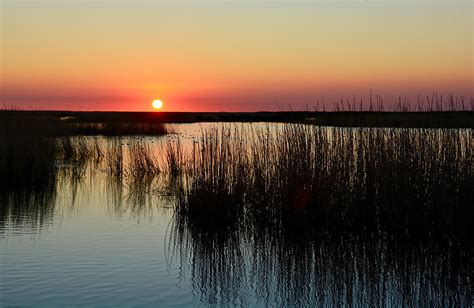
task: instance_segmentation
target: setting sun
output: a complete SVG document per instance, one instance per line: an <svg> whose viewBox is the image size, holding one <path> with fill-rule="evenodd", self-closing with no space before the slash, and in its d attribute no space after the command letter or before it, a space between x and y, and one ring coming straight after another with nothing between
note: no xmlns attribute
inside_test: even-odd
<svg viewBox="0 0 474 308"><path fill-rule="evenodd" d="M153 108L156 109L161 109L163 106L163 102L161 100L157 99L158 100L154 100L152 103Z"/></svg>

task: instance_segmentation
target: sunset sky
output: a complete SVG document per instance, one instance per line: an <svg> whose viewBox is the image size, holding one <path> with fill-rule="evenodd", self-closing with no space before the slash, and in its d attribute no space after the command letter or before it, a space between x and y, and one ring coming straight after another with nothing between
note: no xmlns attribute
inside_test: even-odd
<svg viewBox="0 0 474 308"><path fill-rule="evenodd" d="M315 105L317 99L323 96L328 101L340 98L367 97L370 91L382 95L388 103L398 96L415 97L418 93L425 95L435 91L473 98L474 62L473 1L381 1L292 1L288 0L272 1L193 1L111 0L93 1L69 0L43 1L1 0L1 105L18 108L78 110L151 110L151 102L158 98L164 100L166 111L239 111L276 110L280 105L299 109Z"/></svg>

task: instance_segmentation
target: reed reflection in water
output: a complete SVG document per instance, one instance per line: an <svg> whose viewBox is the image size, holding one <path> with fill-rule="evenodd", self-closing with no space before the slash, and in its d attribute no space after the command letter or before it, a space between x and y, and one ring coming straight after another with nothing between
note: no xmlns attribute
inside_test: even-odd
<svg viewBox="0 0 474 308"><path fill-rule="evenodd" d="M410 306L469 306L471 301L472 263L472 253L459 243L417 242L407 238L333 237L329 236L313 237L298 237L283 235L277 238L266 235L246 235L220 232L212 235L205 231L193 229L182 230L180 226L175 226L171 247L184 265L190 262L191 268L190 277L194 292L201 302L208 304L241 304L246 305L257 302L265 305L292 306Z"/></svg>

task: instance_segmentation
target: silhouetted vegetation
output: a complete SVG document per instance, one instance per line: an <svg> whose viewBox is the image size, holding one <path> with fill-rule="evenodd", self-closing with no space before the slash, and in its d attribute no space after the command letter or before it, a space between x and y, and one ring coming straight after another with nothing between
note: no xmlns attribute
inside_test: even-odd
<svg viewBox="0 0 474 308"><path fill-rule="evenodd" d="M166 127L159 123L79 123L43 116L38 116L32 112L10 111L0 111L0 189L16 186L40 186L53 179L55 174L56 162L61 161L73 162L80 165L91 158L102 159L104 154L97 141L92 142L80 137L87 135L162 135L167 133ZM111 163L107 168L118 168L109 160L114 160L111 151L106 159ZM120 169L113 171L122 173ZM79 136L72 139L71 136Z"/></svg>
<svg viewBox="0 0 474 308"><path fill-rule="evenodd" d="M370 95L367 101L361 98L352 97L331 102L332 107L332 111L343 112L416 112L421 112L472 111L474 106L473 99L467 100L461 96L455 96L451 94L445 95L435 92L431 95L423 96L418 95L416 101L411 101L405 97L398 97L395 101L389 102L384 101L383 96L373 95L370 90ZM326 103L323 97L316 99L315 111L326 111Z"/></svg>
<svg viewBox="0 0 474 308"><path fill-rule="evenodd" d="M170 130L163 123L227 122L269 122L292 123L308 123L323 126L352 127L395 127L428 128L474 128L474 99L448 95L434 93L428 96L420 96L414 101L410 101L405 97L400 97L394 101L388 102L378 95L371 95L368 99L355 98L332 101L325 101L324 97L316 98L312 106L308 106L303 110L293 110L291 106L284 107L274 104L279 107L279 112L129 112L86 112L64 111L31 111L5 110L0 112L9 116L23 116L27 114L37 117L47 118L58 122L61 128L61 132L66 135L103 135L112 136L135 135L157 135L166 134Z"/></svg>
<svg viewBox="0 0 474 308"><path fill-rule="evenodd" d="M50 123L42 119L30 118L19 118L1 117L0 122L0 190L10 190L16 188L27 188L31 190L45 186L54 180L55 175L56 143L55 139L50 137L54 128Z"/></svg>
<svg viewBox="0 0 474 308"><path fill-rule="evenodd" d="M118 112L114 113L104 112L36 112L40 115L57 118L70 117L79 123L84 122L111 122L118 121L144 123L187 123L210 122L268 122L291 123L309 123L324 126L353 127L401 127L424 128L474 128L474 119L472 109L460 111L367 111L351 111L342 109L338 111L317 111L313 110L301 111L255 112L162 112L158 113L148 112Z"/></svg>
<svg viewBox="0 0 474 308"><path fill-rule="evenodd" d="M91 123L80 123L72 121L64 120L64 123L60 123L60 134L68 136L78 135L81 136L91 136L95 135L112 136L142 135L148 135L157 136L167 134L168 132L167 128L162 123L131 123L127 122Z"/></svg>
<svg viewBox="0 0 474 308"><path fill-rule="evenodd" d="M227 225L237 220L249 219L266 226L294 230L322 229L332 232L348 232L385 234L440 235L446 234L464 236L473 231L470 223L473 219L472 168L472 138L470 130L385 129L358 129L326 128L296 124L277 127L268 126L266 130L243 132L236 127L204 132L202 141L188 154L186 166L183 171L186 175L182 185L177 210L184 212L195 224L204 219Z"/></svg>

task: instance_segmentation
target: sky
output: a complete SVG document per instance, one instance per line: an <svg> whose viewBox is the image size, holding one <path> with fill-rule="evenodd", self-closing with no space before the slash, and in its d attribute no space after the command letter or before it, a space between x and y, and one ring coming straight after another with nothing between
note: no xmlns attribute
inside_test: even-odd
<svg viewBox="0 0 474 308"><path fill-rule="evenodd" d="M252 111L311 108L324 99L328 105L335 100L355 97L366 99L370 92L381 96L390 105L398 96L413 99L418 95L430 95L434 92L464 96L468 100L474 96L474 16L473 1L384 0L339 0L276 1L176 0L172 1L148 0L53 0L0 0L1 19L0 62L0 83L1 105L17 109L143 111L151 110L154 98L164 100L164 111Z"/></svg>

